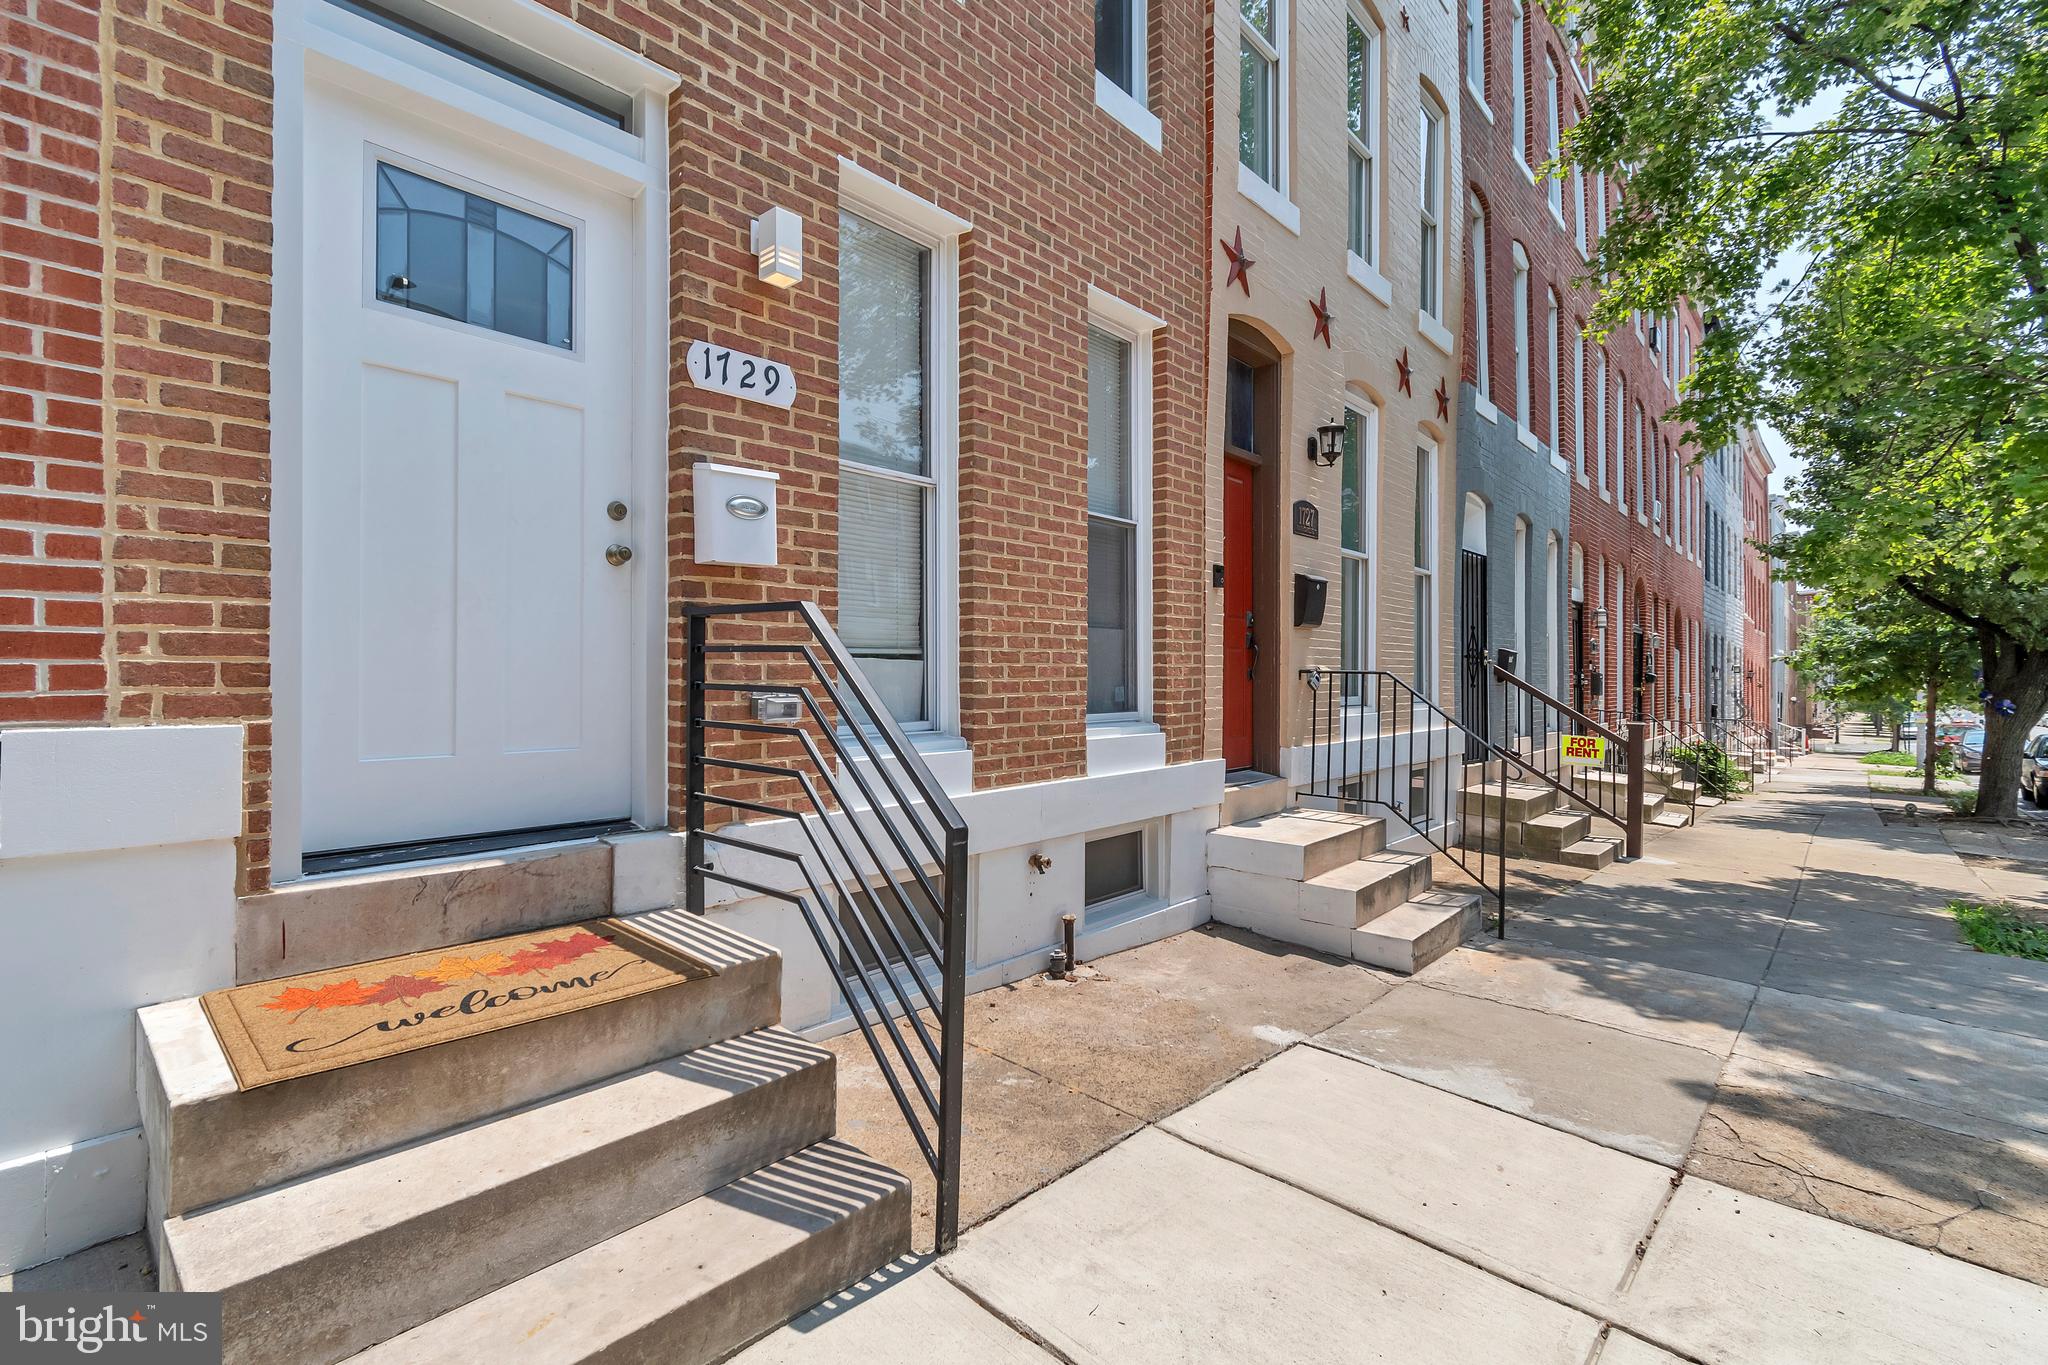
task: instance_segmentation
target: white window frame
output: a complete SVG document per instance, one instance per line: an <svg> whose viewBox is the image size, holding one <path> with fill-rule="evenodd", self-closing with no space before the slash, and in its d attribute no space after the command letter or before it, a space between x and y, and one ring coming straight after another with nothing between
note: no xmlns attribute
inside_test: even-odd
<svg viewBox="0 0 2048 1365"><path fill-rule="evenodd" d="M1533 184L1536 176L1529 162L1528 139L1530 119L1528 80L1526 70L1527 48L1527 13L1524 0L1510 0L1509 12L1512 116L1511 123L1516 161Z"/></svg>
<svg viewBox="0 0 2048 1365"><path fill-rule="evenodd" d="M1545 603L1544 616L1547 631L1546 646L1546 660L1547 674L1545 684L1553 696L1563 699L1569 694L1562 681L1562 633L1559 614L1563 586L1560 580L1562 554L1559 537L1554 530L1546 533Z"/></svg>
<svg viewBox="0 0 2048 1365"><path fill-rule="evenodd" d="M1359 471L1360 490L1361 548L1355 551L1344 546L1342 526L1337 537L1339 560L1339 588L1342 593L1348 578L1343 569L1348 560L1364 560L1365 601L1358 625L1362 638L1354 642L1361 667L1368 670L1377 668L1377 592L1380 452L1379 412L1376 404L1362 394L1347 390L1344 400L1345 413L1359 417L1361 432ZM1345 699L1346 706L1364 706L1363 694ZM1339 604L1339 627L1342 632L1348 596Z"/></svg>
<svg viewBox="0 0 2048 1365"><path fill-rule="evenodd" d="M958 507L960 239L973 224L841 156L839 206L922 245L931 252L931 296L927 310L927 423L929 448L927 627L926 631L928 719L903 726L915 744L957 742L960 733L959 660L959 511ZM863 472L886 478L916 479L863 465Z"/></svg>
<svg viewBox="0 0 2048 1365"><path fill-rule="evenodd" d="M1464 40L1465 86L1483 110L1487 105L1487 86L1485 30L1488 0L1465 0L1466 31Z"/></svg>
<svg viewBox="0 0 2048 1365"><path fill-rule="evenodd" d="M1516 654L1515 675L1526 679L1531 676L1529 641L1529 595L1531 574L1529 561L1532 526L1526 517L1517 514L1513 521L1511 572L1512 578L1512 646Z"/></svg>
<svg viewBox="0 0 2048 1365"><path fill-rule="evenodd" d="M1588 484L1587 446L1585 423L1586 359L1586 340L1583 330L1575 327L1574 334L1573 398L1575 469L1577 480L1582 486Z"/></svg>
<svg viewBox="0 0 2048 1365"><path fill-rule="evenodd" d="M1603 499L1610 496L1608 435L1607 424L1608 358L1604 345L1599 348L1596 358L1595 407L1595 458L1598 490Z"/></svg>
<svg viewBox="0 0 2048 1365"><path fill-rule="evenodd" d="M1128 0L1133 89L1127 91L1098 68L1095 73L1095 100L1099 106L1154 150L1161 150L1163 145L1161 120L1149 107L1148 39L1149 35L1149 0Z"/></svg>
<svg viewBox="0 0 2048 1365"><path fill-rule="evenodd" d="M1629 511L1628 491L1629 483L1629 457L1628 448L1630 411L1627 400L1626 376L1617 372L1616 377L1615 418L1615 459L1616 463L1615 494L1618 510L1625 514Z"/></svg>
<svg viewBox="0 0 2048 1365"><path fill-rule="evenodd" d="M1532 373L1533 358L1530 354L1530 260L1522 244L1516 240L1511 247L1514 270L1511 300L1514 343L1515 424L1518 441L1533 451L1541 448L1530 424L1530 408L1533 402Z"/></svg>
<svg viewBox="0 0 2048 1365"><path fill-rule="evenodd" d="M1446 355L1454 354L1455 341L1444 322L1448 289L1447 252L1450 239L1448 213L1448 112L1427 87L1420 91L1418 123L1418 241L1419 253L1417 326L1422 335ZM1433 228L1436 241L1434 251L1420 251L1423 236ZM1423 286L1434 283L1434 308L1423 306Z"/></svg>
<svg viewBox="0 0 2048 1365"><path fill-rule="evenodd" d="M1350 249L1351 167L1347 159L1345 190L1347 211L1347 253L1351 274L1381 275L1384 166L1381 112L1385 47L1384 32L1363 5L1352 3L1346 5L1347 26L1356 26L1367 45L1362 98L1365 130L1363 140L1349 129L1347 74L1345 134L1349 156L1364 162L1363 172L1369 191L1368 221L1364 224L1367 250L1363 253Z"/></svg>
<svg viewBox="0 0 2048 1365"><path fill-rule="evenodd" d="M1131 482L1131 510L1134 533L1133 557L1135 709L1124 712L1087 714L1090 728L1154 729L1153 646L1154 585L1153 580L1154 531L1153 522L1153 377L1156 334L1165 326L1164 320L1091 284L1088 293L1088 312L1090 325L1128 344L1130 370L1127 379L1130 413L1128 476Z"/></svg>
<svg viewBox="0 0 2048 1365"><path fill-rule="evenodd" d="M1427 542L1412 555L1412 575L1427 588L1426 619L1415 622L1415 664L1427 664L1426 678L1419 667L1413 683L1416 692L1428 700L1436 701L1440 646L1438 624L1441 613L1439 507L1441 452L1437 442L1425 433L1417 436L1416 451L1419 476L1414 494L1424 513L1419 520Z"/></svg>
<svg viewBox="0 0 2048 1365"><path fill-rule="evenodd" d="M1554 57L1545 52L1547 98L1546 161L1554 163L1558 159L1561 147L1562 113L1561 76ZM1552 215L1560 226L1564 226L1563 205L1563 180L1560 173L1553 172L1547 176L1546 192Z"/></svg>
<svg viewBox="0 0 2048 1365"><path fill-rule="evenodd" d="M1097 931L1122 922L1159 904L1165 880L1163 853L1167 840L1157 819L1127 823L1109 828L1087 831L1079 857L1081 868L1080 894L1083 901L1081 927L1083 932ZM1085 902L1087 845L1135 832L1141 835L1142 886L1092 905Z"/></svg>
<svg viewBox="0 0 2048 1365"><path fill-rule="evenodd" d="M1274 37L1271 42L1253 29L1240 3L1237 7L1239 39L1248 40L1274 68L1275 78L1271 84L1273 104L1272 122L1274 179L1270 182L1245 165L1240 154L1237 165L1239 191L1292 233L1299 236L1301 229L1299 208L1289 198L1291 189L1290 144L1290 91L1289 31L1291 19L1291 0L1273 0ZM1245 113L1239 108L1240 128Z"/></svg>
<svg viewBox="0 0 2048 1365"><path fill-rule="evenodd" d="M1568 470L1562 446L1561 427L1563 414L1562 391L1564 374L1562 347L1562 302L1553 286L1547 290L1548 309L1547 322L1549 420L1548 445L1552 465L1562 472Z"/></svg>
<svg viewBox="0 0 2048 1365"><path fill-rule="evenodd" d="M1468 195L1469 228L1468 232L1473 264L1473 283L1472 298L1474 314L1475 411L1488 422L1498 422L1499 412L1491 397L1491 362L1487 214L1477 195Z"/></svg>

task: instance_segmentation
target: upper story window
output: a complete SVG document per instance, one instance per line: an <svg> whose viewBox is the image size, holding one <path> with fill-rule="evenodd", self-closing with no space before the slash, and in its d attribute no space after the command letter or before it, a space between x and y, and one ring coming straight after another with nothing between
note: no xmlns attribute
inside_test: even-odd
<svg viewBox="0 0 2048 1365"><path fill-rule="evenodd" d="M1348 250L1376 270L1379 262L1377 222L1379 212L1380 136L1380 68L1382 47L1379 30L1354 7L1347 11Z"/></svg>
<svg viewBox="0 0 2048 1365"><path fill-rule="evenodd" d="M1134 425L1133 386L1134 347L1124 339L1092 326L1088 333L1088 676L1087 709L1090 715L1136 714L1140 706L1137 683L1138 577L1138 501L1134 492L1133 429Z"/></svg>
<svg viewBox="0 0 2048 1365"><path fill-rule="evenodd" d="M1485 38L1486 0L1465 0L1465 48L1464 55L1465 77L1469 89L1484 104L1487 98L1487 76L1485 60Z"/></svg>
<svg viewBox="0 0 2048 1365"><path fill-rule="evenodd" d="M1434 572L1437 522L1434 448L1426 444L1417 445L1414 483L1413 590L1414 689L1428 699L1434 692L1434 664L1436 633L1436 589Z"/></svg>
<svg viewBox="0 0 2048 1365"><path fill-rule="evenodd" d="M1529 341L1530 325L1530 295L1529 260L1521 244L1517 241L1513 246L1514 273L1512 298L1513 312L1514 350L1515 415L1518 426L1525 431L1530 430L1532 423L1531 411L1532 379Z"/></svg>
<svg viewBox="0 0 2048 1365"><path fill-rule="evenodd" d="M1546 81L1547 119L1545 132L1546 138L1546 161L1554 163L1559 155L1561 144L1562 120L1562 106L1559 70L1554 59L1546 55ZM1553 172L1548 178L1547 192L1552 210L1561 221L1563 217L1563 182L1561 173Z"/></svg>
<svg viewBox="0 0 2048 1365"><path fill-rule="evenodd" d="M1608 450L1607 397L1608 385L1607 357L1603 346L1596 357L1594 395L1595 404L1594 423L1596 432L1594 454L1599 489L1604 495L1610 488Z"/></svg>
<svg viewBox="0 0 2048 1365"><path fill-rule="evenodd" d="M1422 98L1419 118L1420 188L1420 306L1423 314L1441 323L1443 312L1443 259L1444 115L1426 90Z"/></svg>
<svg viewBox="0 0 2048 1365"><path fill-rule="evenodd" d="M1479 403L1491 406L1489 278L1487 257L1488 247L1487 221L1484 209L1475 196L1470 201L1469 235L1471 243L1473 277L1472 302L1474 321L1474 382Z"/></svg>
<svg viewBox="0 0 2048 1365"><path fill-rule="evenodd" d="M1096 69L1119 89L1141 103L1146 100L1146 0L1096 0L1095 55Z"/></svg>
<svg viewBox="0 0 2048 1365"><path fill-rule="evenodd" d="M1378 466L1377 413L1371 406L1354 399L1346 408L1342 466L1340 554L1341 588L1341 667L1350 674L1370 667L1371 638L1375 615L1372 594L1371 562L1377 522L1375 499ZM1355 680L1347 679L1347 701L1355 694Z"/></svg>
<svg viewBox="0 0 2048 1365"><path fill-rule="evenodd" d="M1573 328L1574 344L1573 389L1574 462L1577 476L1583 484L1588 474L1588 458L1585 425L1585 392L1587 379L1586 358L1586 346L1583 322L1575 319Z"/></svg>
<svg viewBox="0 0 2048 1365"><path fill-rule="evenodd" d="M1282 69L1284 38L1281 29L1281 8L1286 0L1240 0L1240 80L1239 141L1240 161L1245 168L1274 189L1284 191L1281 147Z"/></svg>
<svg viewBox="0 0 2048 1365"><path fill-rule="evenodd" d="M1560 302L1554 289L1548 291L1547 338L1547 384L1549 396L1549 419L1548 438L1553 454L1561 460L1563 456L1563 445L1561 432L1562 414L1561 394L1564 375L1562 364Z"/></svg>
<svg viewBox="0 0 2048 1365"><path fill-rule="evenodd" d="M1530 118L1526 60L1527 56L1526 39L1527 30L1526 13L1522 0L1510 0L1509 17L1510 39L1510 95L1512 103L1512 130L1516 155L1526 171L1529 163L1530 149L1529 129Z"/></svg>

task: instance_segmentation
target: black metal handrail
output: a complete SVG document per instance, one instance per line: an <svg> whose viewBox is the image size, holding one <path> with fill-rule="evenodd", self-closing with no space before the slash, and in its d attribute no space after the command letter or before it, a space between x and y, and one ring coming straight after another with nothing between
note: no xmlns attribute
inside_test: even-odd
<svg viewBox="0 0 2048 1365"><path fill-rule="evenodd" d="M1688 751L1708 740L1707 732L1698 723L1666 717L1651 721L1649 762L1656 767L1665 786L1667 802L1677 798L1670 789L1674 781L1685 788L1684 799L1688 810L1696 820L1700 780L1698 760Z"/></svg>
<svg viewBox="0 0 2048 1365"><path fill-rule="evenodd" d="M1640 768L1631 763L1631 739L1560 701L1495 662L1489 667L1501 694L1497 742L1520 771L1545 784L1581 808L1620 827L1626 835L1629 856L1640 856L1642 802L1630 793L1640 786ZM1599 740L1598 753L1566 758L1561 740L1569 737Z"/></svg>
<svg viewBox="0 0 2048 1365"><path fill-rule="evenodd" d="M1382 807L1479 886L1492 899L1497 936L1504 938L1507 918L1506 765L1498 748L1399 678L1380 670L1335 670L1310 667L1298 672L1309 688L1308 774L1299 796L1327 801L1340 809ZM1476 791L1480 829L1477 839L1468 841L1466 797ZM1456 774L1456 780L1438 781L1437 764ZM1491 818L1485 810L1489 798L1494 802ZM1475 768L1479 775L1477 788L1471 785ZM1423 777L1415 781L1418 759Z"/></svg>
<svg viewBox="0 0 2048 1365"><path fill-rule="evenodd" d="M940 1254L953 1248L958 1235L967 926L966 889L967 825L814 603L780 602L686 606L686 889L688 910L703 914L709 880L787 904L799 911L937 1183L935 1243ZM800 847L778 847L739 822L707 829L707 805L794 824ZM710 855L713 846L789 869L789 885L743 874ZM758 661L745 677L713 676L714 659ZM714 640L719 623L745 630L745 639Z"/></svg>

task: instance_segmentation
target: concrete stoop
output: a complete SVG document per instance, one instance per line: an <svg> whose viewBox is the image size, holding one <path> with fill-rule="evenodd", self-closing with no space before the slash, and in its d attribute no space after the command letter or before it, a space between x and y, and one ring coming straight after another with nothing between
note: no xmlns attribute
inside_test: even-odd
<svg viewBox="0 0 2048 1365"><path fill-rule="evenodd" d="M1508 781L1504 789L1497 779L1492 785L1471 785L1461 793L1462 841L1467 848L1494 849L1497 839L1507 855L1597 871L1611 864L1619 856L1623 843L1611 825L1592 816L1544 783ZM1660 811L1665 807L1662 795L1646 798Z"/></svg>
<svg viewBox="0 0 2048 1365"><path fill-rule="evenodd" d="M1207 838L1212 910L1217 921L1396 972L1411 973L1453 949L1480 926L1480 894L1434 888L1431 855L1387 850L1383 820L1333 811L1294 809L1216 828Z"/></svg>
<svg viewBox="0 0 2048 1365"><path fill-rule="evenodd" d="M151 1156L149 1225L163 1289L222 1292L224 1359L234 1365L325 1365L352 1357L379 1362L465 1362L479 1359L715 1361L909 1249L910 1191L904 1178L837 1140L833 1056L780 1027L780 956L742 934L675 912L656 912L639 923L720 968L716 977L242 1092L196 999L151 1006L138 1014L138 1081Z"/></svg>

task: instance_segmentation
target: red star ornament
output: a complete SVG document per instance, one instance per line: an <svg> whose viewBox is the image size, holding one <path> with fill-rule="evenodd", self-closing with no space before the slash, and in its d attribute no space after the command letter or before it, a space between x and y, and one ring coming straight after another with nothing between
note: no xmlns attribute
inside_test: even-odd
<svg viewBox="0 0 2048 1365"><path fill-rule="evenodd" d="M1315 320L1312 335L1312 340L1318 337L1324 341L1327 350L1333 346L1330 329L1334 316L1327 302L1327 288L1321 290L1318 298L1309 302Z"/></svg>
<svg viewBox="0 0 2048 1365"><path fill-rule="evenodd" d="M1449 419L1449 395L1445 381L1441 377L1435 393L1437 404L1437 415L1439 419Z"/></svg>
<svg viewBox="0 0 2048 1365"><path fill-rule="evenodd" d="M1226 291L1233 284L1239 284L1245 296L1249 297L1249 286L1248 271L1256 262L1244 251L1241 228L1234 229L1233 240L1219 240L1229 262L1225 285Z"/></svg>
<svg viewBox="0 0 2048 1365"><path fill-rule="evenodd" d="M1405 347L1397 363L1398 387L1402 392L1413 396L1412 381L1412 371L1408 352Z"/></svg>

